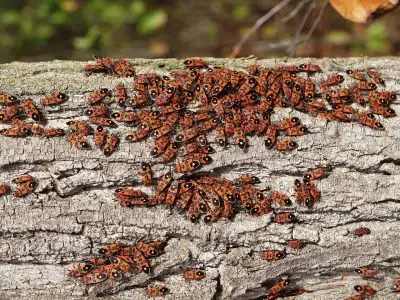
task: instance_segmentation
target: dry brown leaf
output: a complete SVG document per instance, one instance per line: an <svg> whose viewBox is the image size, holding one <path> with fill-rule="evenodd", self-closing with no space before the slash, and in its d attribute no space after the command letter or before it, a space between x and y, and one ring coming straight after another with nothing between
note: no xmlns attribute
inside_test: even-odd
<svg viewBox="0 0 400 300"><path fill-rule="evenodd" d="M345 18L354 22L359 23L365 23L371 19L377 18L391 11L396 8L399 4L399 0L330 0L331 5Z"/></svg>

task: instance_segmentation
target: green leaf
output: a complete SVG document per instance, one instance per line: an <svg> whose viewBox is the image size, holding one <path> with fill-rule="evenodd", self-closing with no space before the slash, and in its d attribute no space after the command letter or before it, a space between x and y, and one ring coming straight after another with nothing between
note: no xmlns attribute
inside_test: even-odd
<svg viewBox="0 0 400 300"><path fill-rule="evenodd" d="M50 16L50 20L52 24L57 25L62 25L66 24L68 19L68 15L63 11L57 11Z"/></svg>
<svg viewBox="0 0 400 300"><path fill-rule="evenodd" d="M35 31L36 33L37 38L41 40L42 41L46 41L53 35L54 31L53 27L51 25L47 24L39 24L41 25L37 26Z"/></svg>
<svg viewBox="0 0 400 300"><path fill-rule="evenodd" d="M166 24L168 17L165 11L161 10L157 10L155 11L149 12L145 14L140 18L138 26L138 32L143 35L147 35L150 34L164 26Z"/></svg>
<svg viewBox="0 0 400 300"><path fill-rule="evenodd" d="M236 5L233 9L232 14L233 19L238 21L242 21L248 18L249 14L249 8L248 4L244 3Z"/></svg>
<svg viewBox="0 0 400 300"><path fill-rule="evenodd" d="M385 24L380 22L374 22L368 27L367 32L368 38L372 38L383 39L387 37L387 29Z"/></svg>
<svg viewBox="0 0 400 300"><path fill-rule="evenodd" d="M86 36L82 37L77 37L73 39L73 44L76 49L82 50L86 51L92 48L98 38L100 34L100 31L98 27L94 26L88 31L88 32Z"/></svg>
<svg viewBox="0 0 400 300"><path fill-rule="evenodd" d="M84 37L77 37L73 39L73 45L76 49L83 50L88 50L92 47L93 43L93 41L89 38L91 37L86 36Z"/></svg>
<svg viewBox="0 0 400 300"><path fill-rule="evenodd" d="M122 23L124 18L124 8L123 6L115 5L108 5L107 9L105 9L102 13L103 20L109 21L112 20L112 22L117 23Z"/></svg>
<svg viewBox="0 0 400 300"><path fill-rule="evenodd" d="M2 24L6 25L10 25L19 23L20 18L20 14L18 11L10 10L8 11L4 11L6 12L2 13L0 19Z"/></svg>
<svg viewBox="0 0 400 300"><path fill-rule="evenodd" d="M144 13L146 9L146 7L145 2L144 2L141 0L137 0L131 3L130 10L134 17L136 17Z"/></svg>

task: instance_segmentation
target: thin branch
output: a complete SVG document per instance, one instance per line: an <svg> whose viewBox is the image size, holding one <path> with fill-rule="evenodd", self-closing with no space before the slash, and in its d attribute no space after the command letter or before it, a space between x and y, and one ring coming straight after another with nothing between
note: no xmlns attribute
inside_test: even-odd
<svg viewBox="0 0 400 300"><path fill-rule="evenodd" d="M266 43L259 43L261 44L255 46L255 51L258 52L262 52L271 49L277 49L286 48L293 44L297 46L297 45L302 44L309 41L322 18L327 7L329 3L329 0L326 0L319 13L312 26L308 32L306 38L300 39L298 41L294 41L291 39L289 39L277 42L265 44Z"/></svg>
<svg viewBox="0 0 400 300"><path fill-rule="evenodd" d="M286 23L295 17L301 10L304 6L304 5L313 0L301 0L303 1L299 2L297 6L292 10L290 14L289 14L284 18L281 21L282 24L284 24Z"/></svg>
<svg viewBox="0 0 400 300"><path fill-rule="evenodd" d="M237 56L240 52L242 48L242 47L248 40L259 28L276 14L282 9L289 4L292 0L284 0L279 3L263 16L257 20L255 24L253 26L246 34L233 48L233 50L230 56L232 58Z"/></svg>
<svg viewBox="0 0 400 300"><path fill-rule="evenodd" d="M256 52L260 52L265 51L271 49L276 49L287 48L294 43L292 39L287 39L282 41L265 44L264 42L260 43L254 47ZM305 39L301 39L296 42L296 45L301 44L307 42L307 40Z"/></svg>
<svg viewBox="0 0 400 300"><path fill-rule="evenodd" d="M296 32L295 37L292 44L288 50L289 54L289 57L293 57L295 54L297 46L297 42L300 38L300 35L303 30L308 19L314 9L315 9L316 5L316 1L314 0L309 6L304 16L303 17L301 22Z"/></svg>
<svg viewBox="0 0 400 300"><path fill-rule="evenodd" d="M325 11L328 5L329 1L330 0L326 0L319 13L315 21L309 31L306 38L308 40L310 39L323 16Z"/></svg>

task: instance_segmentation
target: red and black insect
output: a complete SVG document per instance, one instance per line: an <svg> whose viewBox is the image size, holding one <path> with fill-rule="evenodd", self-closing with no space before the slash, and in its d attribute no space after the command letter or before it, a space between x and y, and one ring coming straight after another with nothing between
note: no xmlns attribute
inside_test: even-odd
<svg viewBox="0 0 400 300"><path fill-rule="evenodd" d="M113 265L102 265L89 273L83 276L82 281L82 283L86 285L90 285L99 283L103 282L108 279L119 280L123 279L122 278L122 273Z"/></svg>
<svg viewBox="0 0 400 300"><path fill-rule="evenodd" d="M63 129L59 128L43 128L43 130L42 135L46 137L56 137L63 136L65 135L65 131Z"/></svg>
<svg viewBox="0 0 400 300"><path fill-rule="evenodd" d="M294 240L290 240L287 242L288 246L292 248L293 249L302 249L305 245L304 241L296 239L292 239Z"/></svg>
<svg viewBox="0 0 400 300"><path fill-rule="evenodd" d="M42 105L47 106L59 105L60 104L67 100L67 95L63 93L59 92L52 92L51 94L47 95L45 95L42 99Z"/></svg>
<svg viewBox="0 0 400 300"><path fill-rule="evenodd" d="M114 96L115 100L120 107L124 107L126 102L128 98L126 90L124 85L122 84L120 84L116 86L114 90Z"/></svg>
<svg viewBox="0 0 400 300"><path fill-rule="evenodd" d="M144 185L151 185L152 181L152 173L151 166L149 163L143 162L142 161L141 166L138 170L138 174L140 175L141 179L141 183Z"/></svg>
<svg viewBox="0 0 400 300"><path fill-rule="evenodd" d="M375 70L369 70L368 72L367 70L367 75L372 78L375 82L377 84L379 84L385 87L386 85L385 86L385 81L382 79L380 73Z"/></svg>
<svg viewBox="0 0 400 300"><path fill-rule="evenodd" d="M326 176L326 169L322 167L318 167L310 170L305 174L303 178L304 182L308 182L320 179Z"/></svg>
<svg viewBox="0 0 400 300"><path fill-rule="evenodd" d="M127 101L125 103L127 106L138 107L142 106L147 103L149 102L149 98L146 94L139 92L133 96L129 97Z"/></svg>
<svg viewBox="0 0 400 300"><path fill-rule="evenodd" d="M205 63L203 59L195 57L191 58L187 58L184 62L184 65L189 68L207 68L207 64Z"/></svg>
<svg viewBox="0 0 400 300"><path fill-rule="evenodd" d="M200 168L201 167L201 163L197 160L195 160L191 158L188 159L179 161L176 162L175 167L176 172L181 173L190 173Z"/></svg>
<svg viewBox="0 0 400 300"><path fill-rule="evenodd" d="M95 267L96 266L90 263L80 263L75 265L74 265L72 269L70 270L69 275L69 276L74 277L81 277L87 274L92 271Z"/></svg>
<svg viewBox="0 0 400 300"><path fill-rule="evenodd" d="M292 139L289 139L285 140L280 140L275 144L274 149L278 150L279 151L291 151L297 148L298 146L298 144L294 141Z"/></svg>
<svg viewBox="0 0 400 300"><path fill-rule="evenodd" d="M278 127L274 125L269 125L264 136L264 141L265 147L270 148L271 148L275 145L278 133Z"/></svg>
<svg viewBox="0 0 400 300"><path fill-rule="evenodd" d="M90 122L94 124L97 124L102 125L108 127L116 127L118 126L117 123L113 122L115 121L107 117L99 116L101 117L90 117Z"/></svg>
<svg viewBox="0 0 400 300"><path fill-rule="evenodd" d="M0 122L7 122L11 120L19 113L19 109L18 105L8 105L10 106L6 106L4 109L0 109Z"/></svg>
<svg viewBox="0 0 400 300"><path fill-rule="evenodd" d="M286 257L286 255L284 252L277 250L269 250L262 252L262 258L268 261L275 261L280 260Z"/></svg>
<svg viewBox="0 0 400 300"><path fill-rule="evenodd" d="M169 138L166 136L161 136L161 137L155 140L152 147L150 151L150 156L155 157L157 157L164 153L164 152L170 143Z"/></svg>
<svg viewBox="0 0 400 300"><path fill-rule="evenodd" d="M240 149L244 150L249 147L248 141L246 136L242 128L241 127L237 127L234 129L233 138L234 136L234 141L233 143L237 145Z"/></svg>
<svg viewBox="0 0 400 300"><path fill-rule="evenodd" d="M357 285L355 286L354 287L355 291L356 291L361 295L367 297L371 297L375 295L377 291L370 286L368 285Z"/></svg>
<svg viewBox="0 0 400 300"><path fill-rule="evenodd" d="M318 65L309 63L307 64L302 64L298 66L298 69L304 72L314 73L315 72L320 72L321 70L321 69Z"/></svg>
<svg viewBox="0 0 400 300"><path fill-rule="evenodd" d="M34 103L32 99L25 99L21 104L21 106L26 115L33 120L38 122L42 121L43 117L42 115Z"/></svg>
<svg viewBox="0 0 400 300"><path fill-rule="evenodd" d="M86 149L90 149L90 146L85 135L80 134L75 132L71 132L67 137L67 141L76 147L76 148L81 150Z"/></svg>
<svg viewBox="0 0 400 300"><path fill-rule="evenodd" d="M184 278L190 280L201 280L205 278L206 276L206 272L198 268L189 268L184 271Z"/></svg>
<svg viewBox="0 0 400 300"><path fill-rule="evenodd" d="M242 175L233 181L234 185L238 186L242 186L248 184L256 184L261 183L260 179L258 177L247 174L243 174L245 175Z"/></svg>
<svg viewBox="0 0 400 300"><path fill-rule="evenodd" d="M367 279L376 278L377 273L376 272L374 269L366 267L361 267L356 269L355 268L355 272L357 272L363 279Z"/></svg>
<svg viewBox="0 0 400 300"><path fill-rule="evenodd" d="M95 59L97 64L106 68L110 70L110 72L115 62L115 60L109 57L105 57L93 56Z"/></svg>
<svg viewBox="0 0 400 300"><path fill-rule="evenodd" d="M177 181L172 181L167 191L166 197L165 199L165 203L170 207L174 206L178 195L179 189L179 185Z"/></svg>
<svg viewBox="0 0 400 300"><path fill-rule="evenodd" d="M285 130L285 134L288 136L300 136L304 135L308 133L308 130L306 126L302 125L297 125L297 126L289 128Z"/></svg>
<svg viewBox="0 0 400 300"><path fill-rule="evenodd" d="M163 285L156 285L152 286L148 286L147 289L147 295L150 297L164 296L165 295L169 292L169 289Z"/></svg>
<svg viewBox="0 0 400 300"><path fill-rule="evenodd" d="M290 128L294 127L300 124L300 122L299 118L295 117L292 117L285 119L281 121L280 122L278 125L278 129L281 130L286 130Z"/></svg>
<svg viewBox="0 0 400 300"><path fill-rule="evenodd" d="M355 87L360 90L363 91L371 91L377 89L377 85L375 83L367 81L360 81L356 83Z"/></svg>
<svg viewBox="0 0 400 300"><path fill-rule="evenodd" d="M395 281L391 287L391 291L394 292L400 292L400 280L396 280L398 281Z"/></svg>
<svg viewBox="0 0 400 300"><path fill-rule="evenodd" d="M278 223L293 223L297 221L296 216L291 212L277 212L279 213L275 213L271 218L272 221Z"/></svg>
<svg viewBox="0 0 400 300"><path fill-rule="evenodd" d="M149 133L151 129L147 125L143 124L140 124L137 128L137 130L129 133L126 138L127 141L131 142L135 142L145 138Z"/></svg>
<svg viewBox="0 0 400 300"><path fill-rule="evenodd" d="M28 135L30 132L30 125L18 119L14 119L12 125L13 123L13 126L9 128L5 128L0 130L0 135L4 136L13 137L22 137Z"/></svg>
<svg viewBox="0 0 400 300"><path fill-rule="evenodd" d="M365 73L358 70L346 70L346 74L353 78L358 80L360 81L364 81L366 80L366 76Z"/></svg>
<svg viewBox="0 0 400 300"><path fill-rule="evenodd" d="M383 130L385 129L383 125L378 121L372 113L367 111L368 112L356 112L355 115L356 118L359 123L361 124L377 130Z"/></svg>
<svg viewBox="0 0 400 300"><path fill-rule="evenodd" d="M3 105L13 105L17 103L18 101L17 97L13 96L14 95L4 94L0 94L0 104Z"/></svg>
<svg viewBox="0 0 400 300"><path fill-rule="evenodd" d="M107 115L107 114L109 110L108 106L105 104L104 103L90 107L85 111L85 115L89 116L90 117L101 117Z"/></svg>
<svg viewBox="0 0 400 300"><path fill-rule="evenodd" d="M288 196L282 193L277 191L273 191L271 194L271 196L272 200L282 206L291 206L292 204L292 202Z"/></svg>
<svg viewBox="0 0 400 300"><path fill-rule="evenodd" d="M371 230L368 228L364 227L360 227L358 228L354 230L353 229L353 234L359 236L367 235L371 233Z"/></svg>
<svg viewBox="0 0 400 300"><path fill-rule="evenodd" d="M110 96L110 91L106 88L99 88L91 93L87 101L89 105L93 105L97 104L107 97L108 96Z"/></svg>
<svg viewBox="0 0 400 300"><path fill-rule="evenodd" d="M115 61L112 67L113 70L115 75L119 77L134 77L136 73L134 67L125 59L120 59L116 61Z"/></svg>
<svg viewBox="0 0 400 300"><path fill-rule="evenodd" d="M87 76L93 73L110 73L110 69L102 65L89 64L85 66L84 70Z"/></svg>
<svg viewBox="0 0 400 300"><path fill-rule="evenodd" d="M168 162L175 158L179 150L180 144L176 142L172 142L174 143L170 143L168 147L167 147L165 151L161 156L162 157L164 161Z"/></svg>
<svg viewBox="0 0 400 300"><path fill-rule="evenodd" d="M118 136L114 134L111 134L107 136L106 141L103 148L103 154L108 157L109 156L114 152L116 151L120 141Z"/></svg>
<svg viewBox="0 0 400 300"><path fill-rule="evenodd" d="M1 183L0 186L0 197L8 194L9 192L9 188L7 184L3 183Z"/></svg>
<svg viewBox="0 0 400 300"><path fill-rule="evenodd" d="M27 174L25 175L23 175L13 179L12 182L16 184L20 184L32 181L34 180L32 176Z"/></svg>
<svg viewBox="0 0 400 300"><path fill-rule="evenodd" d="M320 85L322 89L326 89L327 87L331 85L335 85L339 84L344 81L344 77L342 75L336 74L332 74L334 75L330 75L324 82L323 81Z"/></svg>
<svg viewBox="0 0 400 300"><path fill-rule="evenodd" d="M37 186L37 182L33 180L29 181L28 181L21 184L15 189L13 195L16 197L20 197L18 198L24 197L31 193L35 190Z"/></svg>
<svg viewBox="0 0 400 300"><path fill-rule="evenodd" d="M91 129L88 122L87 121L77 120L75 121L69 121L66 123L68 126L73 132L74 133L80 136L86 136L90 134L91 133Z"/></svg>
<svg viewBox="0 0 400 300"><path fill-rule="evenodd" d="M271 287L268 291L267 298L265 298L269 300L276 299L279 295L279 294L286 290L291 281L290 279L281 279Z"/></svg>
<svg viewBox="0 0 400 300"><path fill-rule="evenodd" d="M95 144L99 149L103 149L103 147L106 141L107 135L107 133L105 129L102 125L98 125L94 133L93 139Z"/></svg>

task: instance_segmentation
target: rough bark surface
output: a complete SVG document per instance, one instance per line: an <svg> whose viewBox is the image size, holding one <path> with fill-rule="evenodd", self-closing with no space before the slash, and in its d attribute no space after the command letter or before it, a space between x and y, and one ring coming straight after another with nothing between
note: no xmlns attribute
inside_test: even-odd
<svg viewBox="0 0 400 300"><path fill-rule="evenodd" d="M259 176L262 189L276 189L293 195L293 182L309 168L329 165L332 169L329 177L321 181L322 200L312 211L296 207L300 224L282 225L271 223L270 216L254 217L241 213L231 222L222 221L209 225L203 223L193 224L183 216L164 208L123 208L113 200L113 190L120 185L136 184L139 178L135 170L140 162L149 158L147 142L129 144L123 138L119 150L107 159L98 151L78 151L62 138L51 139L32 137L17 139L0 137L0 182L8 182L16 176L28 172L39 180L39 188L24 200L9 196L0 198L0 299L84 299L102 295L110 299L147 299L145 288L149 282L163 281L172 291L165 299L250 299L267 293L263 283L274 281L284 274L290 275L296 284L312 291L295 299L341 299L354 294L353 286L363 282L353 268L370 264L379 270L379 279L369 283L379 291L375 299L399 299L388 289L394 279L400 277L400 121L399 117L383 120L386 131L377 131L354 124L328 122L282 108L273 117L278 119L289 114L298 116L313 133L297 139L300 147L289 154L264 149L261 138L251 138L248 152L232 147L213 155L214 163L205 169L228 178L234 178L245 172ZM71 97L64 105L45 110L50 125L66 128L65 122L73 118L82 118L87 95L97 87L113 88L117 83L131 84L132 80L100 75L84 76L84 62L54 61L42 63L13 63L0 65L0 91L31 98L38 102L43 94L59 89ZM104 284L89 289L67 276L70 265L93 255L101 244L118 241L130 244L143 240L168 239L167 253L152 261L154 275L136 274L117 285ZM396 58L369 59L356 58L352 59L315 60L326 73L374 67L381 72L389 90L400 92L400 60ZM153 71L164 73L171 69L184 66L180 60L131 60L139 73ZM210 59L211 64L239 68L255 63L269 67L285 63L278 60L258 60L250 58L234 60ZM205 266L207 279L197 282L186 282L181 275L186 266ZM262 249L284 249L288 252L285 259L272 264L262 260L258 254ZM288 239L305 239L308 244L304 249L296 250L285 247ZM370 227L372 234L357 238L349 232L359 226ZM153 168L157 177L171 168L159 162ZM120 126L114 131L124 136L128 128ZM311 61L302 59L285 62L289 64ZM400 106L397 101L392 107L400 114Z"/></svg>

